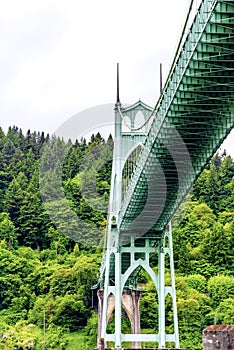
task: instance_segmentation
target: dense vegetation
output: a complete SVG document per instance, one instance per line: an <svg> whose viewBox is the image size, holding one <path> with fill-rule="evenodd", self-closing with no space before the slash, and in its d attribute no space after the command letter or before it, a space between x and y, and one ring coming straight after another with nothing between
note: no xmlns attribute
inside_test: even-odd
<svg viewBox="0 0 234 350"><path fill-rule="evenodd" d="M0 349L36 350L47 349L92 349L96 344L97 316L92 309L92 299L90 287L96 283L102 255L103 240L106 223L106 213L110 186L111 158L113 144L111 135L106 142L99 133L92 136L88 143L85 139L77 141L73 144L48 135L28 131L25 136L19 128L13 127L5 134L0 128L0 340ZM174 219L174 251L181 346L185 346L190 350L201 350L201 332L207 325L215 323L234 323L234 163L230 156L217 154L209 165L202 173ZM141 307L141 321L142 331L147 329L157 330L157 295L152 283L146 274L142 273L140 277L143 287ZM167 299L167 328L171 329L170 299ZM126 317L123 324L125 331L129 331L129 323ZM113 326L111 321L109 327Z"/></svg>

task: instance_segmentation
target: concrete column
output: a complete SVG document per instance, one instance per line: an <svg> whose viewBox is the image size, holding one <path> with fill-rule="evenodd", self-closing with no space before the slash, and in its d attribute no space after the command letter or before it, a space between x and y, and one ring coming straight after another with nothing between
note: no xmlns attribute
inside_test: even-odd
<svg viewBox="0 0 234 350"><path fill-rule="evenodd" d="M122 297L121 308L123 308L128 316L131 323L132 334L140 334L140 299L141 293L137 290L123 290ZM101 343L102 337L101 330L103 310L103 305L104 291L99 289L98 293L98 302L99 300L98 307L98 350L102 350L101 346L102 342ZM108 298L107 307L107 318L106 322L107 324L116 306L115 303L115 297L111 293ZM132 342L132 349L136 349L141 347L141 342ZM118 328L119 337L121 333L121 329L119 333L119 326ZM118 325L120 323L118 319Z"/></svg>
<svg viewBox="0 0 234 350"><path fill-rule="evenodd" d="M132 334L140 334L140 291L136 290L125 290L123 291L122 300L122 306L125 311L127 314L131 323ZM132 342L132 349L140 348L142 343L138 342Z"/></svg>
<svg viewBox="0 0 234 350"><path fill-rule="evenodd" d="M131 291L132 303L133 318L132 329L132 333L135 334L140 334L140 291L133 290ZM134 349L141 348L141 343L139 342L133 342L132 344L132 348Z"/></svg>
<svg viewBox="0 0 234 350"><path fill-rule="evenodd" d="M104 301L104 290L98 290L97 294L98 296L98 334L98 338L103 338L102 331L101 333L102 328L102 324ZM110 318L115 308L115 299L113 294L111 293L108 297L107 305L106 320L106 324L108 324Z"/></svg>

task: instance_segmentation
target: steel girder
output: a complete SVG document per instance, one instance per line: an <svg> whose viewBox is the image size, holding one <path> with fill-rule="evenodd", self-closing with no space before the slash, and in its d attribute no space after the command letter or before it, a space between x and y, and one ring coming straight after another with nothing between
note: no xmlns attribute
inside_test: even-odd
<svg viewBox="0 0 234 350"><path fill-rule="evenodd" d="M234 124L234 1L226 1L204 0L201 5L183 45L157 107L153 123L145 140L132 181L124 197L117 225L121 232L133 231L142 234L158 234L163 231L199 174L231 130ZM164 184L161 182L164 177Z"/></svg>

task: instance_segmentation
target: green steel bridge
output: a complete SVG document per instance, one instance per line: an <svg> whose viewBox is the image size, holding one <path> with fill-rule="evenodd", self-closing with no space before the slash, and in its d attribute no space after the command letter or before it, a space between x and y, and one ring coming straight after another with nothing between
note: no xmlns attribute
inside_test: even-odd
<svg viewBox="0 0 234 350"><path fill-rule="evenodd" d="M186 22L171 69L156 106L152 109L140 100L133 105L124 108L121 104L119 96L119 75L117 75L117 101L115 107L115 133L111 193L105 251L97 287L99 299L99 328L98 332L99 350L112 342L116 348L121 348L123 342L130 341L133 348L141 348L141 342L156 342L159 348L166 348L169 342L173 342L176 348L180 348L177 316L172 241L171 219L198 176L234 126L234 0L203 0L200 5L189 29ZM158 297L158 332L154 334L140 334L140 328L138 274L141 269L145 269L154 282ZM167 335L165 323L165 301L168 295L171 299L173 314L173 332ZM131 322L133 334L123 334L121 330L122 308L126 312ZM113 334L107 333L107 324L114 309L115 329ZM165 283L165 261L168 257L170 268L170 283ZM156 253L158 258L157 274L151 263L151 255Z"/></svg>

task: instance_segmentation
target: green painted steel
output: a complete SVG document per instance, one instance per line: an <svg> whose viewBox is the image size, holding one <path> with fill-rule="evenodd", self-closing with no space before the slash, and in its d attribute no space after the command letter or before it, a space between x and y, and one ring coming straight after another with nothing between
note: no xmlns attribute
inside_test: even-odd
<svg viewBox="0 0 234 350"><path fill-rule="evenodd" d="M172 341L179 349L179 340L174 273L171 220L180 203L185 197L195 180L233 127L234 123L234 0L203 0L194 19L193 23L178 52L157 105L153 110L140 100L134 105L123 108L118 98L115 110L115 133L111 193L108 223L108 232L98 286L104 293L100 332L106 346L107 341L114 341L116 349L121 347L123 341L156 341L160 348L166 348L166 342ZM141 269L145 269L153 280L158 294L159 308L159 328L157 334L121 334L121 298L123 289L138 289L137 277ZM106 320L108 297L112 293L115 298L115 334L106 334ZM172 297L174 334L167 334L165 328L165 301L167 294ZM165 258L169 255L171 284L165 286ZM153 252L158 255L158 273L153 272L149 258ZM140 127L135 123L136 115L139 111L143 122Z"/></svg>
<svg viewBox="0 0 234 350"><path fill-rule="evenodd" d="M233 1L223 1L207 0L202 2L201 6L185 41L157 106L154 121L145 141L131 184L123 200L117 224L120 231L136 230L140 233L147 232L151 233L162 232L199 174L233 127L234 119L234 28ZM152 196L153 205L146 208L138 220L134 220L142 211L146 204L149 194L148 185L153 180L156 184L160 179L162 172L166 181L166 194L165 203L162 209L162 199L160 191ZM162 170L161 172L154 168L154 164L159 164Z"/></svg>

